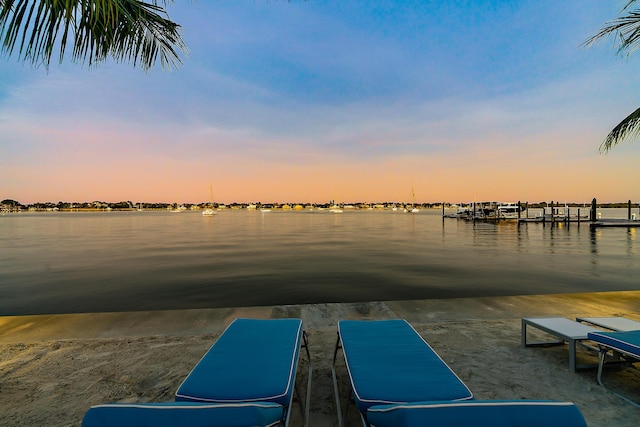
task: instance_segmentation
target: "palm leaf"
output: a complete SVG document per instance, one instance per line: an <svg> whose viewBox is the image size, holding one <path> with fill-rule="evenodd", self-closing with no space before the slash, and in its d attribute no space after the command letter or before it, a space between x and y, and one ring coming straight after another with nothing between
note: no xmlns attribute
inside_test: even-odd
<svg viewBox="0 0 640 427"><path fill-rule="evenodd" d="M607 152L615 145L627 139L636 139L640 133L640 108L638 108L615 127L608 135L600 147L600 152Z"/></svg>
<svg viewBox="0 0 640 427"><path fill-rule="evenodd" d="M630 0L620 12L621 16L605 23L602 29L583 43L582 46L590 46L605 38L615 36L614 44L617 45L617 50L619 54L626 52L630 54L636 51L640 46L640 9L630 9L638 0Z"/></svg>
<svg viewBox="0 0 640 427"><path fill-rule="evenodd" d="M181 33L181 27L170 20L164 8L166 1L110 0L0 0L0 52L11 55L16 51L19 57L36 65L44 64L48 68L54 51L59 50L59 62L63 61L67 49L72 49L72 61L86 63L90 66L103 62L110 57L119 62L129 62L146 70L152 69L158 60L165 69L177 68L182 62L178 51L187 52Z"/></svg>
<svg viewBox="0 0 640 427"><path fill-rule="evenodd" d="M628 56L640 48L640 9L631 9L631 6L635 4L638 0L630 0L620 12L621 16L605 23L604 27L597 33L585 41L582 45L589 46L594 44L604 38L615 37L614 43L617 47L618 55L626 52ZM615 127L607 136L600 147L600 152L606 152L619 143L627 139L637 139L640 134L640 108L638 108Z"/></svg>

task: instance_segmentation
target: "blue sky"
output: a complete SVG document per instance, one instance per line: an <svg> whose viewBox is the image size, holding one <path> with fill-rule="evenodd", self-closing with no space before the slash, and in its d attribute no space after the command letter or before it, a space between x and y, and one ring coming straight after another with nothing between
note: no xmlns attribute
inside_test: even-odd
<svg viewBox="0 0 640 427"><path fill-rule="evenodd" d="M212 182L216 201L358 201L406 200L414 185L417 201L529 200L587 201L594 197L604 201L640 200L637 160L640 156L640 144L623 144L604 156L598 153L599 144L614 125L640 105L637 80L639 56L617 57L610 39L588 49L580 45L623 7L625 1L368 1L202 1L178 1L167 6L171 18L181 24L189 52L178 71L164 72L158 67L148 74L127 64L106 63L90 69L80 64L54 62L48 70L19 62L16 57L0 57L0 198L12 198L27 203L38 201L207 201Z"/></svg>

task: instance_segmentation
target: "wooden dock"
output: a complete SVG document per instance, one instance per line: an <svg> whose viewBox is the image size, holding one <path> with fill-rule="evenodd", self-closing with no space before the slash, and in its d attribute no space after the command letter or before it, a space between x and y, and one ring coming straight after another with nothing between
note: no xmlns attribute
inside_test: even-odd
<svg viewBox="0 0 640 427"><path fill-rule="evenodd" d="M636 214L632 214L632 205L630 200L628 201L627 208L627 219L623 219L611 218L607 219L598 217L596 214L597 202L595 198L592 201L591 211L590 226L591 228L610 227L628 227L626 228L636 227L640 226L640 220L637 219Z"/></svg>
<svg viewBox="0 0 640 427"><path fill-rule="evenodd" d="M636 219L630 219L632 220L624 219L599 219L601 220L591 221L590 226L594 228L603 227L640 227L640 220Z"/></svg>
<svg viewBox="0 0 640 427"><path fill-rule="evenodd" d="M567 216L563 215L552 215L548 214L544 216L529 217L527 218L522 218L518 219L518 223L571 223L590 222L590 219L588 215L584 215L580 216L576 215Z"/></svg>
<svg viewBox="0 0 640 427"><path fill-rule="evenodd" d="M530 212L528 207L528 203L517 202L518 212L517 218L512 217L506 218L498 215L497 211L494 209L485 210L481 204L477 207L476 203L469 204L470 208L466 214L453 214L445 215L443 206L443 218L454 218L463 219L469 221L492 222L497 223L505 221L517 221L518 225L524 223L563 224L588 222L591 228L608 227L640 227L640 206L638 206L638 215L632 212L632 205L630 199L628 202L628 214L626 219L618 218L601 218L599 213L597 214L597 203L594 197L590 208L585 206L583 211L588 211L588 214L582 214L581 208L571 208L552 203L546 207L538 208L541 211L535 216L529 216ZM526 216L522 217L521 212L526 212Z"/></svg>

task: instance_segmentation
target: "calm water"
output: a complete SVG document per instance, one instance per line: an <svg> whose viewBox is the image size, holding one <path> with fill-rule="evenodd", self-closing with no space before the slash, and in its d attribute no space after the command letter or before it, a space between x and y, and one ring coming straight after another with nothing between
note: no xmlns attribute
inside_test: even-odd
<svg viewBox="0 0 640 427"><path fill-rule="evenodd" d="M0 216L0 315L170 309L433 298L602 291L639 289L640 263L637 229L616 228L591 231L587 223L566 225L473 223L441 218L441 211L434 210L412 215L393 211L297 212L223 211L213 217L204 217L198 212L23 213ZM626 217L626 210L602 210L603 218Z"/></svg>

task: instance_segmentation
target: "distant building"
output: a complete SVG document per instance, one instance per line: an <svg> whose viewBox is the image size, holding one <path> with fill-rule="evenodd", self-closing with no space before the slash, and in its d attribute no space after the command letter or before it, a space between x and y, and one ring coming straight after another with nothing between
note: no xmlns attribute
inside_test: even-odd
<svg viewBox="0 0 640 427"><path fill-rule="evenodd" d="M0 203L0 213L3 213L20 212L22 207L20 204L8 203Z"/></svg>

